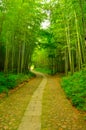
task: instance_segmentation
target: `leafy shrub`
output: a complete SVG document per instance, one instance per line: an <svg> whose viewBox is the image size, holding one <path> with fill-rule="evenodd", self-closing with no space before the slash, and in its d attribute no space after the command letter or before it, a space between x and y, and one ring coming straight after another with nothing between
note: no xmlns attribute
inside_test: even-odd
<svg viewBox="0 0 86 130"><path fill-rule="evenodd" d="M29 79L30 77L34 76L34 74L30 72L28 75L20 74L16 75L18 74L8 74L0 73L0 93L4 92L7 93L8 93L8 90L11 89L15 88L16 86L24 81Z"/></svg>
<svg viewBox="0 0 86 130"><path fill-rule="evenodd" d="M17 82L17 75L15 75L9 74L8 76L7 74L6 81L6 85L8 89L13 89L17 84L16 80Z"/></svg>
<svg viewBox="0 0 86 130"><path fill-rule="evenodd" d="M0 86L0 93L4 92L8 94L8 89L4 86Z"/></svg>
<svg viewBox="0 0 86 130"><path fill-rule="evenodd" d="M67 98L71 100L73 105L77 107L77 108L82 110L86 110L86 70L81 70L83 71L77 72L72 76L64 77L62 79L62 84L61 84L67 96Z"/></svg>

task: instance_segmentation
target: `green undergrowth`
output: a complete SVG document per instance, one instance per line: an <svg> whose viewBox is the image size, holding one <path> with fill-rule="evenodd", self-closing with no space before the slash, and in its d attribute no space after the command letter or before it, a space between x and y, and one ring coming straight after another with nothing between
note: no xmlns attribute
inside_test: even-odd
<svg viewBox="0 0 86 130"><path fill-rule="evenodd" d="M73 105L77 107L78 109L86 111L86 70L81 70L83 71L77 72L72 76L64 77L62 79L62 86L66 94L68 99L70 99Z"/></svg>
<svg viewBox="0 0 86 130"><path fill-rule="evenodd" d="M35 68L36 71L41 72L45 74L51 74L51 70L46 68Z"/></svg>
<svg viewBox="0 0 86 130"><path fill-rule="evenodd" d="M16 74L8 73L10 74L5 74L1 72L0 73L0 93L4 93L2 92L8 93L9 90L14 88L19 84L25 81L26 80L27 80L33 76L34 76L34 74L30 72L30 73L26 75L24 74Z"/></svg>

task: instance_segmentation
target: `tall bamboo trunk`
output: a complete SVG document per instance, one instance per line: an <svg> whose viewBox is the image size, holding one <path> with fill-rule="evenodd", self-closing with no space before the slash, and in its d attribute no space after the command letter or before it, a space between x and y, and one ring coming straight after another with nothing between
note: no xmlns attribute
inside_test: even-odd
<svg viewBox="0 0 86 130"><path fill-rule="evenodd" d="M73 69L72 58L71 46L70 39L70 32L69 25L69 21L67 19L67 25L65 27L66 37L68 50L69 61L70 69L72 75L74 71ZM64 61L67 62L68 62L68 61ZM65 65L67 64L66 62ZM67 70L66 69L66 71L67 71Z"/></svg>
<svg viewBox="0 0 86 130"><path fill-rule="evenodd" d="M25 49L25 33L24 36L24 41L22 47L22 52L21 65L21 74L23 72L24 66L24 61Z"/></svg>
<svg viewBox="0 0 86 130"><path fill-rule="evenodd" d="M8 71L8 64L9 54L8 41L6 43L6 50L5 59L4 68L4 72L7 73Z"/></svg>
<svg viewBox="0 0 86 130"><path fill-rule="evenodd" d="M78 29L78 23L77 19L76 12L74 12L75 16L75 24L76 28L77 40L77 47L78 53L77 51L78 55L77 59L78 57L78 70L80 70L82 63L82 57L81 50L80 41L80 37Z"/></svg>
<svg viewBox="0 0 86 130"><path fill-rule="evenodd" d="M15 55L14 43L13 43L13 45L12 45L12 72L14 71L14 55ZM14 41L13 41L14 42Z"/></svg>
<svg viewBox="0 0 86 130"><path fill-rule="evenodd" d="M18 64L17 73L20 73L20 69L21 59L20 60L21 56L21 45L19 45L19 49L18 60Z"/></svg>
<svg viewBox="0 0 86 130"><path fill-rule="evenodd" d="M83 5L85 4L85 0L79 0L81 13L82 19L82 23L83 33L81 37L82 41L82 50L83 62L85 63L86 62L85 49L85 45L86 31L86 21L85 23L86 19L85 21L85 15L83 11Z"/></svg>
<svg viewBox="0 0 86 130"><path fill-rule="evenodd" d="M68 51L66 46L65 51L65 73L67 77L68 74Z"/></svg>

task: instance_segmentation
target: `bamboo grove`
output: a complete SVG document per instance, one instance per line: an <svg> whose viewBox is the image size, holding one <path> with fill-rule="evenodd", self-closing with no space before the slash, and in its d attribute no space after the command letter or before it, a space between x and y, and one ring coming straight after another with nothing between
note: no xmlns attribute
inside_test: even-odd
<svg viewBox="0 0 86 130"><path fill-rule="evenodd" d="M75 71L80 71L86 64L86 1L84 0L52 0L47 7L48 10L50 14L49 20L50 22L50 26L45 32L47 35L47 44L45 44L48 54L48 62L53 74L57 72L65 72L66 76L68 73L68 71L70 71L72 75Z"/></svg>
<svg viewBox="0 0 86 130"><path fill-rule="evenodd" d="M75 71L79 71L85 66L86 62L86 0L49 0L51 1L41 0L1 0L0 3L0 71L8 72L8 71L20 73L25 72L27 72L28 68L32 64L32 60L33 52L34 56L37 63L39 62L36 56L38 56L34 53L35 48L37 49L37 46L44 49L43 53L41 57L47 57L43 59L44 60L45 59L47 66L51 69L53 74L57 72L63 72L67 75L69 70L70 71L72 75ZM48 20L50 24L48 28L46 29L41 28L41 24L45 18L46 19ZM42 65L42 60L41 62Z"/></svg>
<svg viewBox="0 0 86 130"><path fill-rule="evenodd" d="M34 49L36 45L36 38L38 34L41 22L43 17L41 11L41 3L39 8L39 1L35 2L34 0L0 0L0 70L6 72L6 73L10 71L10 72L14 72L18 73L27 72L28 68L29 65L30 67L31 61L31 57Z"/></svg>
<svg viewBox="0 0 86 130"><path fill-rule="evenodd" d="M86 1L84 0L60 0L52 7L51 5L51 28L54 39L54 41L57 47L56 48L56 53L57 63L58 65L61 69L64 68L66 75L70 69L72 75L74 72L75 71L79 71L86 63L86 28ZM58 57L60 58L57 58Z"/></svg>

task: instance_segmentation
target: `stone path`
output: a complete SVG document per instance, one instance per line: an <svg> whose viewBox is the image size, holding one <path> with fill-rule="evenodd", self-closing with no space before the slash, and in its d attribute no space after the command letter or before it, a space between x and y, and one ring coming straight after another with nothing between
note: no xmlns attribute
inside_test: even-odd
<svg viewBox="0 0 86 130"><path fill-rule="evenodd" d="M61 89L60 81L61 81L58 75L55 76L49 76L47 77L47 81L46 88L44 90L43 96L42 113L42 118L41 116L42 124L42 129L40 130L86 130L86 120L84 120L85 112L83 116L76 108L72 106L71 102L67 99L65 94L62 88Z"/></svg>
<svg viewBox="0 0 86 130"><path fill-rule="evenodd" d="M28 105L23 118L19 127L18 130L41 130L41 120L42 106L42 99L43 91L47 82L47 78L44 76L43 75L43 79L38 88L34 93L30 102Z"/></svg>

